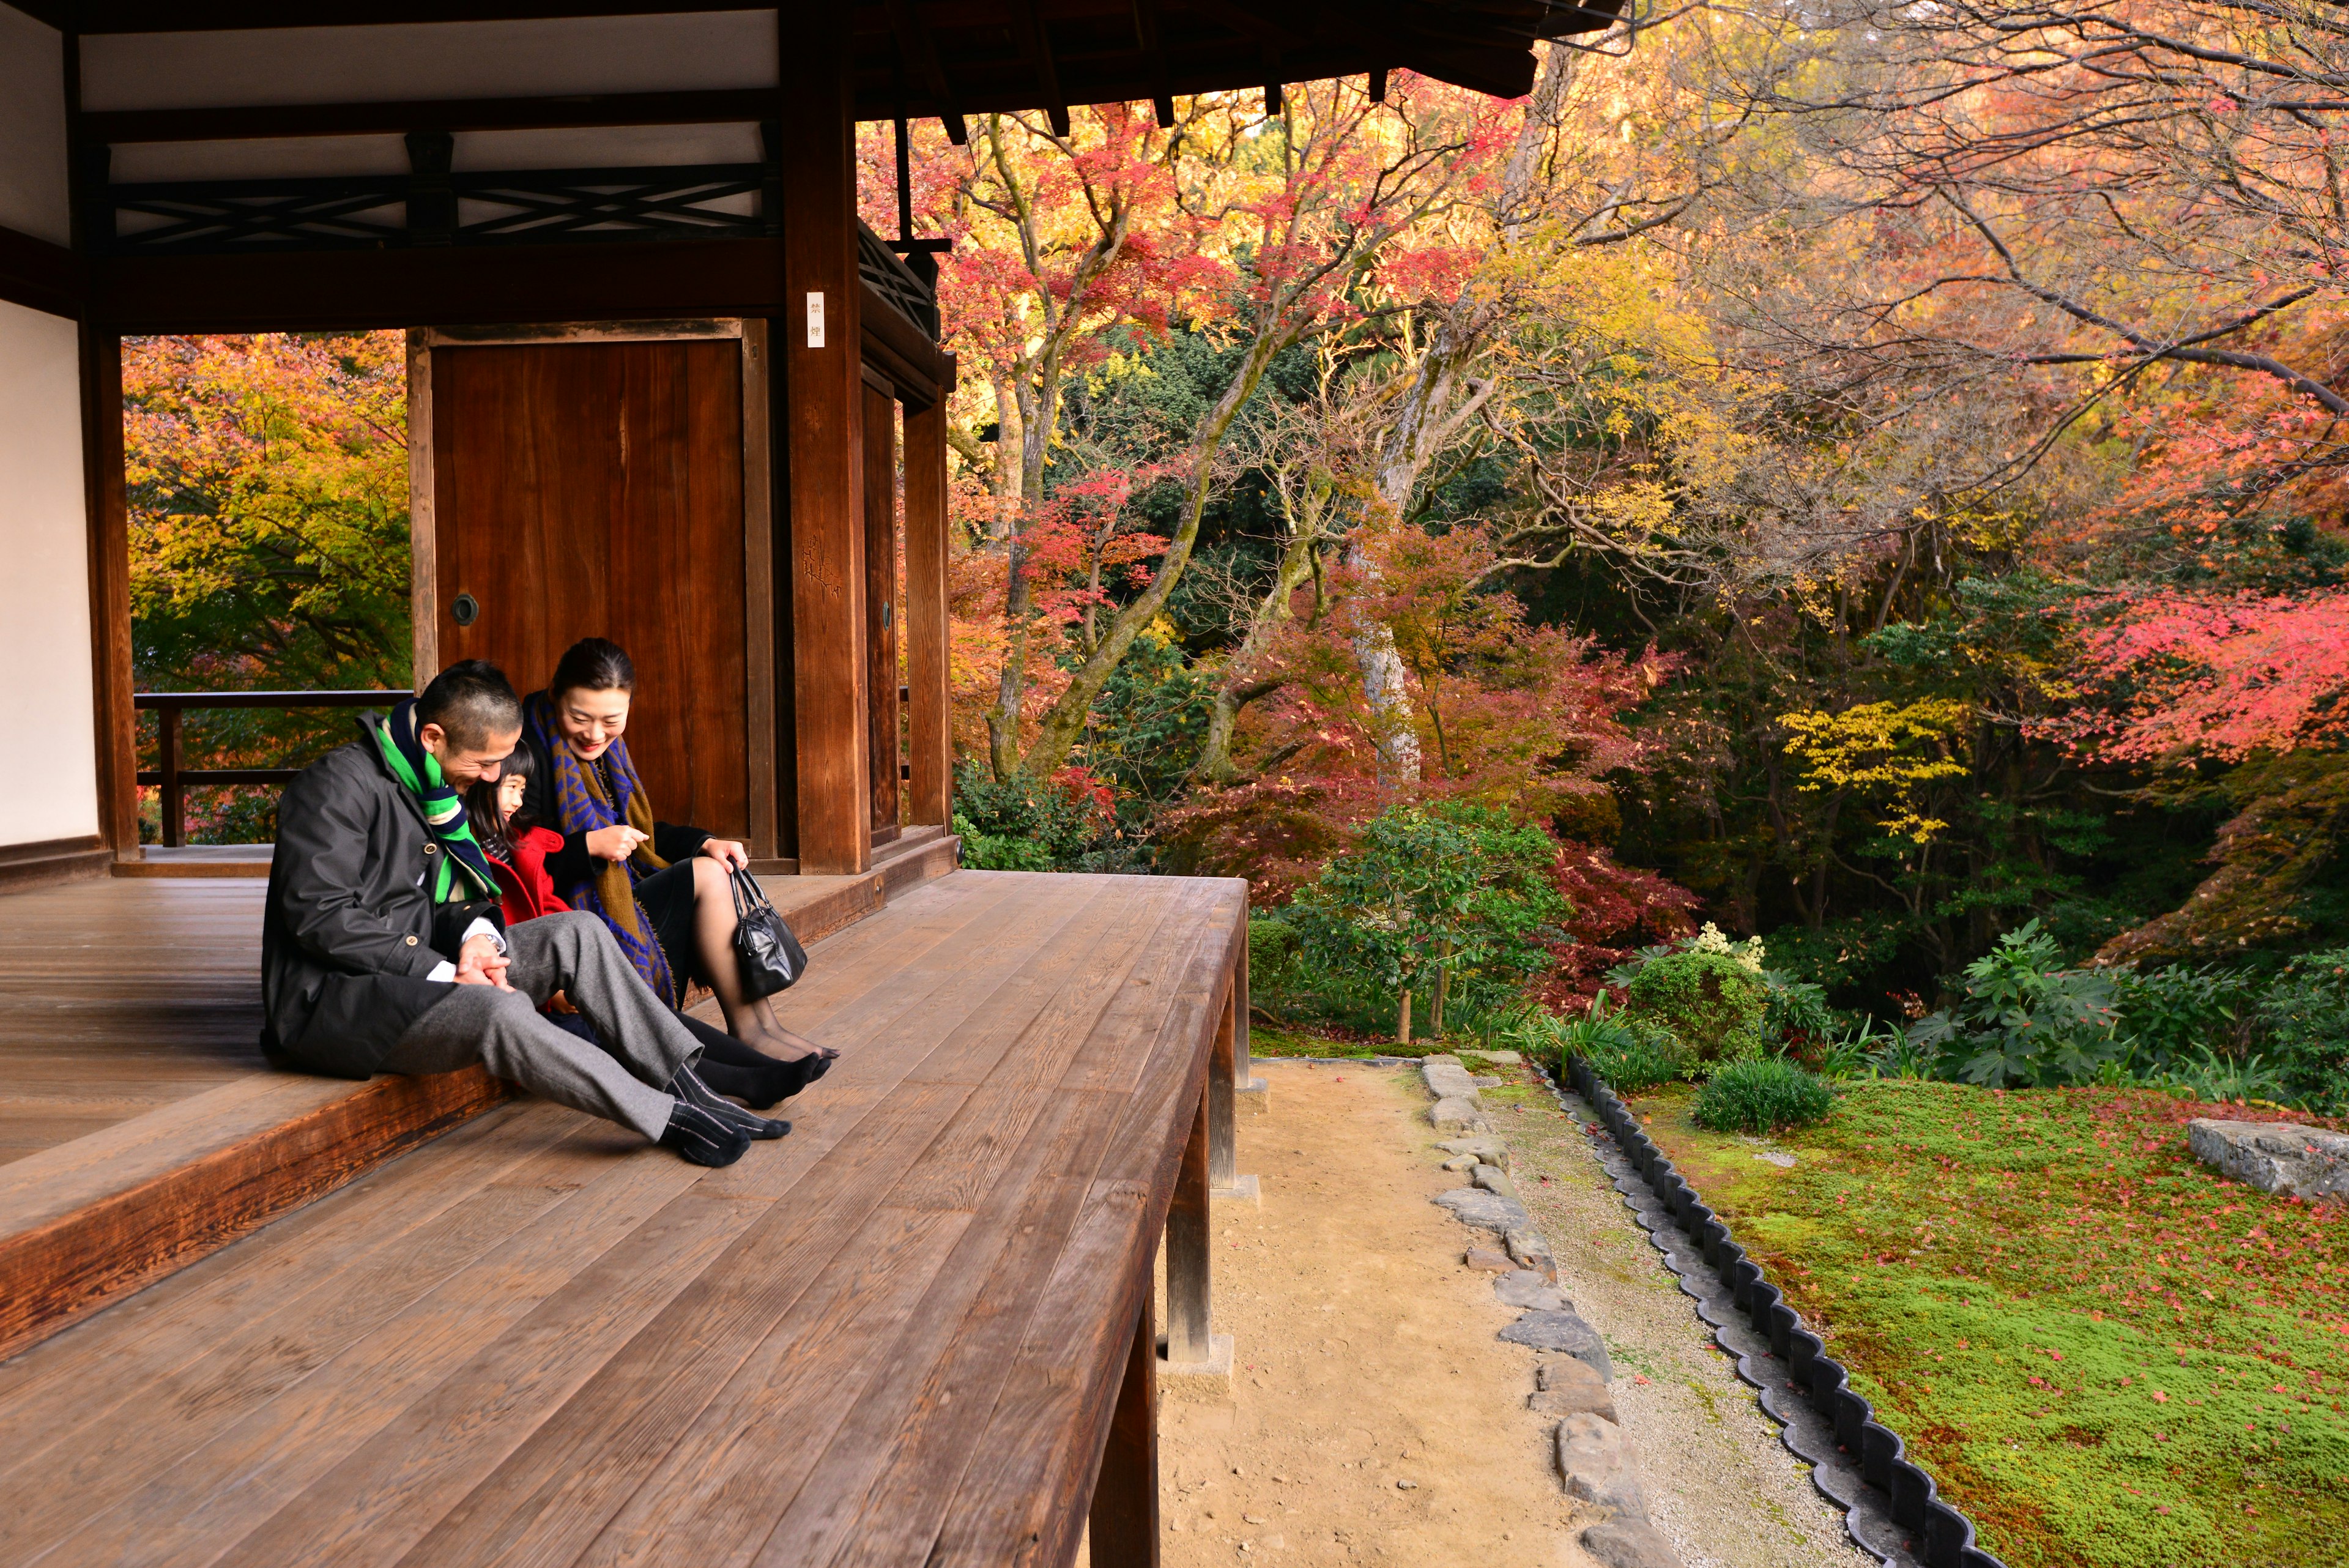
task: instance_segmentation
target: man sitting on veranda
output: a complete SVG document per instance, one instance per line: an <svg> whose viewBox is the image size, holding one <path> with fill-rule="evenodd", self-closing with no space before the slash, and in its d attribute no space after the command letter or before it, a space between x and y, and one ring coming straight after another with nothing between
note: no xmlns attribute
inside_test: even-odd
<svg viewBox="0 0 2349 1568"><path fill-rule="evenodd" d="M552 1100L633 1127L700 1166L730 1165L755 1137L781 1137L790 1124L759 1117L715 1096L690 1070L700 1045L644 983L596 916L568 911L503 926L493 874L470 831L461 794L472 782L493 779L521 737L521 703L502 672L483 660L454 664L384 721L362 720L363 737L305 769L284 792L264 928L264 1048L276 1059L327 1075L364 1079L375 1073L436 1074L482 1062L492 1074ZM594 1026L602 1047L550 1023L538 1009L558 990Z"/></svg>

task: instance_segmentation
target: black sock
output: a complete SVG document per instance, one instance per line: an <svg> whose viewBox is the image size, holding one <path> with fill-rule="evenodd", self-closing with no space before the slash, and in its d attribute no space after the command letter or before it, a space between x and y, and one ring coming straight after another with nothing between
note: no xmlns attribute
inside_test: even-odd
<svg viewBox="0 0 2349 1568"><path fill-rule="evenodd" d="M706 1167L720 1168L731 1165L747 1150L750 1139L748 1132L719 1119L716 1116L682 1097L676 1102L659 1142L674 1150L688 1162Z"/></svg>
<svg viewBox="0 0 2349 1568"><path fill-rule="evenodd" d="M789 1063L761 1057L761 1065L747 1066L710 1062L706 1054L696 1069L698 1075L716 1093L742 1099L754 1109L764 1110L796 1094L821 1075L822 1060L812 1057Z"/></svg>
<svg viewBox="0 0 2349 1568"><path fill-rule="evenodd" d="M736 1106L721 1097L688 1066L679 1066L667 1090L682 1102L688 1103L757 1140L777 1139L790 1132L790 1122L765 1118Z"/></svg>

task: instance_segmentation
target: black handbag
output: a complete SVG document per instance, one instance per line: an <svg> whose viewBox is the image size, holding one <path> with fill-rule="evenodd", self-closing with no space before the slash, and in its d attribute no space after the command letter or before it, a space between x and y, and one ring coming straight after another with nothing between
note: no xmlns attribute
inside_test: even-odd
<svg viewBox="0 0 2349 1568"><path fill-rule="evenodd" d="M738 867L731 870L731 889L738 922L734 940L743 991L752 1000L773 995L795 983L804 971L807 953L748 869Z"/></svg>

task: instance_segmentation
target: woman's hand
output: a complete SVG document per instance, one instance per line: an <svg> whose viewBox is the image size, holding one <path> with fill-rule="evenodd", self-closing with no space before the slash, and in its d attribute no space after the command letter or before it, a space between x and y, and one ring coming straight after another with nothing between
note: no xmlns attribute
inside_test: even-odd
<svg viewBox="0 0 2349 1568"><path fill-rule="evenodd" d="M739 842L713 838L704 842L699 853L730 868L737 867L747 868L750 861L745 846Z"/></svg>
<svg viewBox="0 0 2349 1568"><path fill-rule="evenodd" d="M585 836L587 851L595 857L614 862L626 860L649 836L626 824L589 831Z"/></svg>

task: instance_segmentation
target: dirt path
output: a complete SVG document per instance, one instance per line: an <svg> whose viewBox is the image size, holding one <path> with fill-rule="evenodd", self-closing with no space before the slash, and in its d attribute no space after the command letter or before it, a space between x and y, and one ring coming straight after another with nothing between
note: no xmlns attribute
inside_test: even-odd
<svg viewBox="0 0 2349 1568"><path fill-rule="evenodd" d="M1271 1558L1292 1563L1578 1568L1590 1562L1573 1537L1599 1514L1564 1494L1549 1459L1550 1418L1527 1411L1535 1354L1493 1337L1517 1315L1495 1299L1489 1276L1461 1265L1471 1233L1427 1200L1459 1179L1439 1170L1423 1096L1408 1070L1259 1061L1272 1093L1272 1115L1239 1122L1240 1168L1264 1179L1263 1210L1218 1204L1215 1221L1216 1332L1236 1335L1237 1358L1232 1396L1200 1401L1169 1390L1161 1422L1164 1562L1173 1568ZM1732 1374L1557 1110L1506 1091L1487 1091L1496 1129L1519 1150L1518 1184L1557 1252L1563 1287L1607 1339L1618 1369L1615 1397L1642 1459L1651 1517L1682 1547L1686 1568L1865 1564Z"/></svg>

